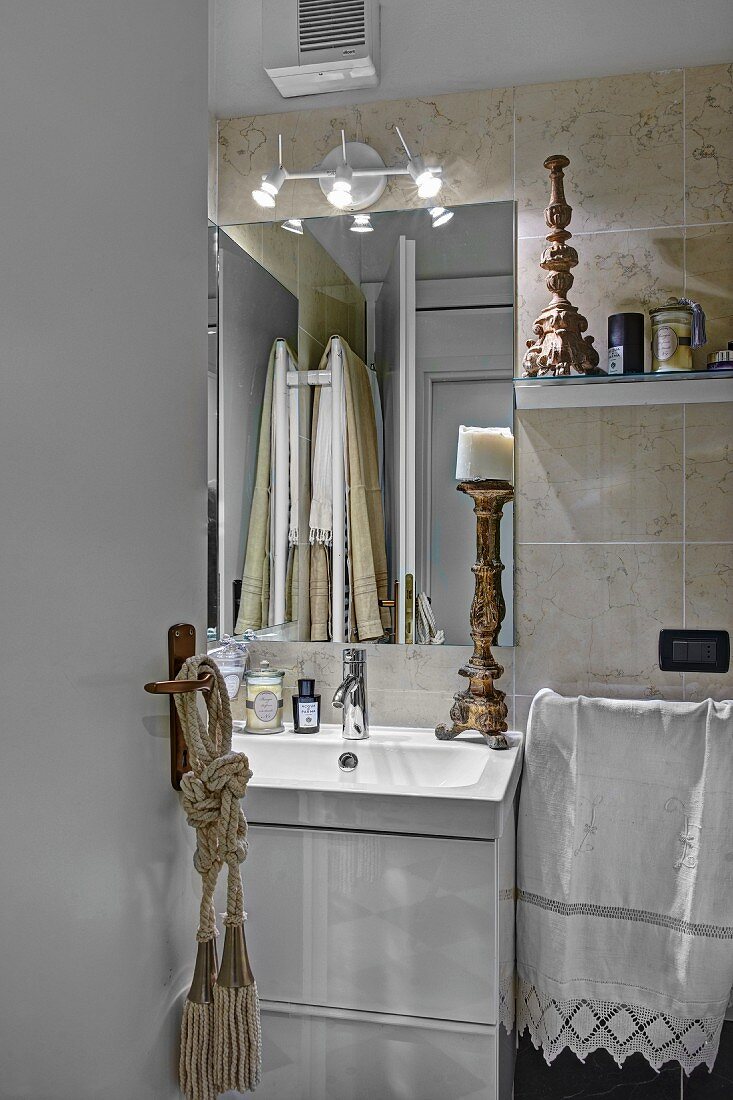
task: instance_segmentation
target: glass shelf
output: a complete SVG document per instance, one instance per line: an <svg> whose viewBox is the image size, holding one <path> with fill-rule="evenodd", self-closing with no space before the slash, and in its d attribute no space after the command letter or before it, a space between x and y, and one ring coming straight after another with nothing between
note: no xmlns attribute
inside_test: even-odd
<svg viewBox="0 0 733 1100"><path fill-rule="evenodd" d="M515 404L517 409L592 407L628 405L677 404L707 402L733 401L733 369L711 371L672 371L627 375L597 375L564 377L514 378Z"/></svg>

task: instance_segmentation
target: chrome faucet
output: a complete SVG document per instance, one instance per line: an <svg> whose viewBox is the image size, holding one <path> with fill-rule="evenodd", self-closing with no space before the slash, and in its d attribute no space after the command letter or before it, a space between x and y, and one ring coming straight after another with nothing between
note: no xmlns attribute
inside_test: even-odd
<svg viewBox="0 0 733 1100"><path fill-rule="evenodd" d="M361 648L345 649L343 653L343 680L333 696L333 706L342 710L342 731L344 739L365 739L369 737L367 705L366 672L366 650Z"/></svg>

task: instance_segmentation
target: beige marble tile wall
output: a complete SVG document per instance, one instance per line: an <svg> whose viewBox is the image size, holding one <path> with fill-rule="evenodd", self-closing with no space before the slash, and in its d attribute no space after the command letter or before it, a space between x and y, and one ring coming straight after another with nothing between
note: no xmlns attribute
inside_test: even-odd
<svg viewBox="0 0 733 1100"><path fill-rule="evenodd" d="M252 179L270 167L278 131L284 134L287 164L312 164L337 143L339 128L373 145L389 163L401 157L393 123L403 126L409 139L445 165L447 205L514 198L517 204L517 359L521 359L534 317L548 299L538 264L545 231L542 212L548 198L544 157L558 151L570 156L566 193L573 208L573 242L580 256L572 298L587 316L602 362L606 352L606 317L615 311L645 309L675 293L700 299L708 314L709 350L733 338L733 64L425 97L332 110L318 109L220 121L218 223L246 222L261 217L251 199ZM515 723L522 726L532 693L544 683L567 692L694 698L733 695L733 678L662 675L656 666L656 639L661 625L733 627L733 404L521 414L517 427L517 481ZM391 666L398 681L419 663L434 694L449 699L455 684L456 650L394 657L371 680L380 684ZM304 216L324 213L326 205L316 185L300 184L281 206ZM414 190L398 179L387 188L378 208L393 209L417 205ZM418 700L403 694L407 710L422 707ZM388 704L401 714L399 692Z"/></svg>
<svg viewBox="0 0 733 1100"><path fill-rule="evenodd" d="M701 300L709 316L710 346L723 347L733 332L731 238L733 218L733 65L517 88L515 95L516 142L515 164L519 227L517 356L521 357L533 319L548 296L537 263L545 231L542 214L548 186L542 162L545 150L563 151L569 156L568 194L573 210L571 229L580 258L573 295L587 317L603 362L607 348L606 319L611 312L648 307L680 293ZM697 365L704 365L705 349L696 354Z"/></svg>
<svg viewBox="0 0 733 1100"><path fill-rule="evenodd" d="M464 688L466 681L457 676L457 669L471 654L471 647L438 647L370 645L368 649L367 672L370 720L374 725L405 724L429 727L448 720L454 692ZM265 659L285 671L284 690L286 719L292 719L292 698L299 677L316 676L317 692L322 695L322 722L340 723L342 714L331 706L332 697L342 678L342 643L284 643L268 644L261 642L250 647L253 664ZM496 655L505 672L500 684L507 693L512 719L513 649L496 648ZM243 694L233 705L234 717L245 718Z"/></svg>
<svg viewBox="0 0 733 1100"><path fill-rule="evenodd" d="M733 676L661 673L657 665L657 634L662 627L684 625L691 628L714 627L733 631L733 403L624 408L528 411L517 414L515 582L516 592L515 713L520 723L534 691L546 684L568 694L699 699L733 697Z"/></svg>

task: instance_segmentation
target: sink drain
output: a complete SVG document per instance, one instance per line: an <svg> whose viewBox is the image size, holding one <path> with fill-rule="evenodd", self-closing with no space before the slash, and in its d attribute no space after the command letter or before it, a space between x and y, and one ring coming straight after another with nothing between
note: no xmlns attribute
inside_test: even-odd
<svg viewBox="0 0 733 1100"><path fill-rule="evenodd" d="M352 771L358 766L358 758L354 752L345 752L340 755L338 762L340 769L346 771Z"/></svg>

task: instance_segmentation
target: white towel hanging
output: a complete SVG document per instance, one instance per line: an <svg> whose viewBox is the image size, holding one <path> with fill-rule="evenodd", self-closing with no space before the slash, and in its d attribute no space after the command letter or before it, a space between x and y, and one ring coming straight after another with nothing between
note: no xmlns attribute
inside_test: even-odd
<svg viewBox="0 0 733 1100"><path fill-rule="evenodd" d="M518 897L517 917L518 1021L550 1062L567 1046L582 1059L595 1049L606 1048L619 1064L638 1050L655 1069L671 1059L679 1061L688 1075L699 1064L713 1065L733 980L733 880L728 855L733 849L733 823L730 812L733 770L733 704L564 698L545 688L533 700L528 727L520 803L517 863Z"/></svg>

